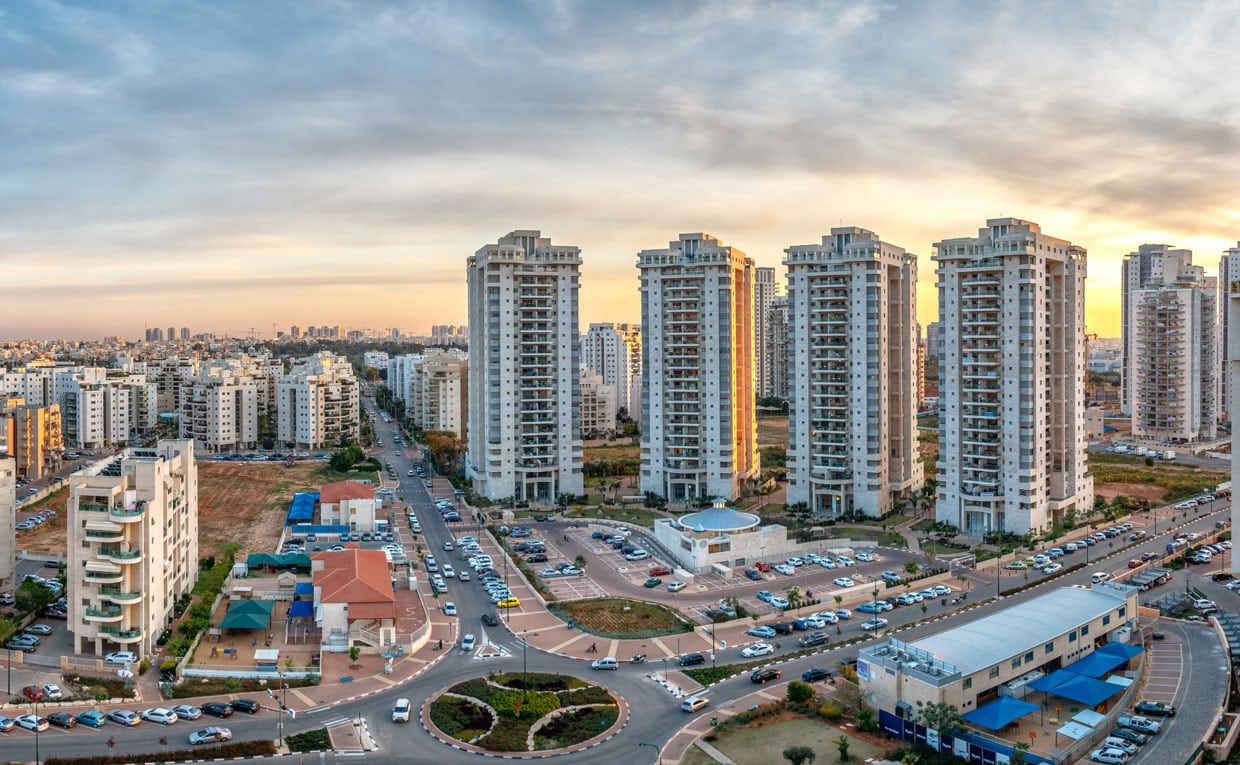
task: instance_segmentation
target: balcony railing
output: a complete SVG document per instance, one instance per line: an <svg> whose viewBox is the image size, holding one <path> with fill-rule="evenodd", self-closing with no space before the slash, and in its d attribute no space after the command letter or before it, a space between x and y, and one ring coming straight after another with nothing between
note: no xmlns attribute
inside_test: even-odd
<svg viewBox="0 0 1240 765"><path fill-rule="evenodd" d="M100 634L106 635L116 642L126 643L140 641L142 634L140 629L125 629L103 626L98 629Z"/></svg>
<svg viewBox="0 0 1240 765"><path fill-rule="evenodd" d="M91 608L89 607L85 609L85 616L88 621L115 621L123 618L123 610L118 606L113 606L102 608Z"/></svg>
<svg viewBox="0 0 1240 765"><path fill-rule="evenodd" d="M102 587L99 592L101 596L114 602L129 603L140 601L142 597L142 592L133 592L123 591L118 588L108 587Z"/></svg>

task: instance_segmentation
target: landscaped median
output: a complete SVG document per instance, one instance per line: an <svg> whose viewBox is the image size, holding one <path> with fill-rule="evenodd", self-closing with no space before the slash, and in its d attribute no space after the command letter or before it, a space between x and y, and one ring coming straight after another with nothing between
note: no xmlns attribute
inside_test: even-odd
<svg viewBox="0 0 1240 765"><path fill-rule="evenodd" d="M645 601L615 598L603 598L588 600L548 603L547 607L550 612L572 626L599 637L622 639L645 639L692 632L696 625L675 610L659 604Z"/></svg>
<svg viewBox="0 0 1240 765"><path fill-rule="evenodd" d="M576 677L538 673L510 673L492 675L461 682L442 691L423 706L422 721L431 733L455 746L478 751L526 753L578 748L597 739L614 734L627 718L627 706L609 690Z"/></svg>

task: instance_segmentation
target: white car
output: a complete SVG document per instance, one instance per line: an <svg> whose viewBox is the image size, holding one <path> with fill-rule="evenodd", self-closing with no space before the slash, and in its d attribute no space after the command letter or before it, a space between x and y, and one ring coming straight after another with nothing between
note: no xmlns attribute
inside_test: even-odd
<svg viewBox="0 0 1240 765"><path fill-rule="evenodd" d="M453 602L446 602L443 609L445 615L452 616L457 616L457 608Z"/></svg>
<svg viewBox="0 0 1240 765"><path fill-rule="evenodd" d="M750 658L772 654L774 650L773 646L767 643L758 643L741 649L741 657Z"/></svg>
<svg viewBox="0 0 1240 765"><path fill-rule="evenodd" d="M863 562L873 562L878 560L878 557L869 553L862 552L856 555L856 560Z"/></svg>
<svg viewBox="0 0 1240 765"><path fill-rule="evenodd" d="M42 689L43 691L45 700L54 701L63 699L63 692L57 684L52 683L50 684L45 684Z"/></svg>
<svg viewBox="0 0 1240 765"><path fill-rule="evenodd" d="M1058 563L1051 563L1043 568L1043 574L1052 574L1057 572L1063 569L1062 565Z"/></svg>
<svg viewBox="0 0 1240 765"><path fill-rule="evenodd" d="M784 609L789 607L789 602L786 598L775 596L769 601L773 607L777 608Z"/></svg>
<svg viewBox="0 0 1240 765"><path fill-rule="evenodd" d="M136 663L138 659L135 653L123 651L121 652L113 652L106 655L104 659L106 664L119 664Z"/></svg>
<svg viewBox="0 0 1240 765"><path fill-rule="evenodd" d="M399 698L395 704L392 713L392 722L409 722L411 713L411 701L407 698Z"/></svg>
<svg viewBox="0 0 1240 765"><path fill-rule="evenodd" d="M821 620L825 624L834 624L838 622L839 618L835 612L816 612L811 615L811 617Z"/></svg>
<svg viewBox="0 0 1240 765"><path fill-rule="evenodd" d="M470 573L466 570L463 569L458 572L458 577L459 581L470 581Z"/></svg>
<svg viewBox="0 0 1240 765"><path fill-rule="evenodd" d="M804 565L804 561L802 558L793 556L786 559L785 563L790 566L797 567Z"/></svg>
<svg viewBox="0 0 1240 765"><path fill-rule="evenodd" d="M189 739L189 743L194 745L227 741L232 739L232 734L230 729L222 727L209 727L190 734Z"/></svg>
<svg viewBox="0 0 1240 765"><path fill-rule="evenodd" d="M177 714L178 720L196 720L202 717L202 710L196 706L186 705L179 705L172 708L172 711Z"/></svg>
<svg viewBox="0 0 1240 765"><path fill-rule="evenodd" d="M791 576L795 574L795 569L791 565L785 564L780 564L775 566L774 565L774 570L786 576Z"/></svg>
<svg viewBox="0 0 1240 765"><path fill-rule="evenodd" d="M461 642L461 650L466 651L471 651L474 649L476 641L475 635L471 633L464 635Z"/></svg>
<svg viewBox="0 0 1240 765"><path fill-rule="evenodd" d="M16 725L24 729L34 731L36 730L41 732L48 730L50 724L46 718L41 717L32 714L28 715L23 715L15 718Z"/></svg>
<svg viewBox="0 0 1240 765"><path fill-rule="evenodd" d="M818 615L811 615L801 619L808 627L815 629L823 629L828 623Z"/></svg>
<svg viewBox="0 0 1240 765"><path fill-rule="evenodd" d="M155 708L146 710L141 713L141 718L144 720L159 723L165 725L170 725L176 723L179 719L176 713L169 709L165 708Z"/></svg>
<svg viewBox="0 0 1240 765"><path fill-rule="evenodd" d="M879 617L875 617L863 623L862 626L863 630L868 631L875 631L884 627L889 623L887 619Z"/></svg>
<svg viewBox="0 0 1240 765"><path fill-rule="evenodd" d="M846 577L839 577L833 580L833 582L837 587L843 587L841 588L851 587L855 585L855 581L850 578Z"/></svg>
<svg viewBox="0 0 1240 765"><path fill-rule="evenodd" d="M455 571L453 567L449 564L444 564L442 567L442 572L445 578L455 578Z"/></svg>
<svg viewBox="0 0 1240 765"><path fill-rule="evenodd" d="M839 555L841 556L837 556L837 561L840 565L845 566L855 566L855 562L853 558L843 555Z"/></svg>
<svg viewBox="0 0 1240 765"><path fill-rule="evenodd" d="M837 568L837 564L833 561L829 559L824 557L818 561L819 565L827 569L833 569Z"/></svg>

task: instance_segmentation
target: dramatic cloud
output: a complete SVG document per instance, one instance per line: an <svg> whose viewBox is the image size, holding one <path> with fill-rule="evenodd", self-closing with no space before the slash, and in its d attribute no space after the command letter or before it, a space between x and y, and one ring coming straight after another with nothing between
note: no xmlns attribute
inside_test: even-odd
<svg viewBox="0 0 1240 765"><path fill-rule="evenodd" d="M143 322L228 332L273 322L423 329L431 323L464 322L464 257L513 228L533 228L584 249L582 321L637 319L635 253L689 231L706 230L773 266L787 245L815 241L833 225L861 225L920 255L922 321L934 318L932 242L973 232L988 216L1019 215L1091 250L1090 329L1114 335L1119 258L1145 240L1191 246L1208 269L1240 234L1240 102L1234 97L1240 17L1229 2L882 3L878 2L479 2L61 3L44 0L0 9L0 261L8 288L0 325L7 336L138 334Z"/></svg>

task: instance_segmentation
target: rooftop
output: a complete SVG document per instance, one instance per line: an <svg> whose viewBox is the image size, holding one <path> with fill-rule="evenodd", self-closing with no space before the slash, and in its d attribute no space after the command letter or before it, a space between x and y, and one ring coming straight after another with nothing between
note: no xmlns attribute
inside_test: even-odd
<svg viewBox="0 0 1240 765"><path fill-rule="evenodd" d="M1131 588L1113 585L1096 586L1092 589L1060 588L1026 602L988 616L910 643L910 647L929 653L937 660L954 666L965 676L987 668L1043 645L1127 603L1127 595ZM1112 626L1119 627L1123 622L1117 622Z"/></svg>
<svg viewBox="0 0 1240 765"><path fill-rule="evenodd" d="M374 490L369 486L356 481L345 480L328 484L321 487L319 498L320 504L331 504L350 499L375 499Z"/></svg>
<svg viewBox="0 0 1240 765"><path fill-rule="evenodd" d="M321 552L312 554L313 560L322 562L322 568L313 572L313 585L320 591L319 603L346 603L350 605L350 618L395 618L395 597L386 557L382 551L348 548L340 552ZM362 604L373 604L366 607L355 609Z"/></svg>
<svg viewBox="0 0 1240 765"><path fill-rule="evenodd" d="M753 514L741 512L726 506L726 500L717 499L711 508L698 512L685 515L678 520L678 524L686 530L698 532L720 532L737 531L752 528L759 524L759 517Z"/></svg>

